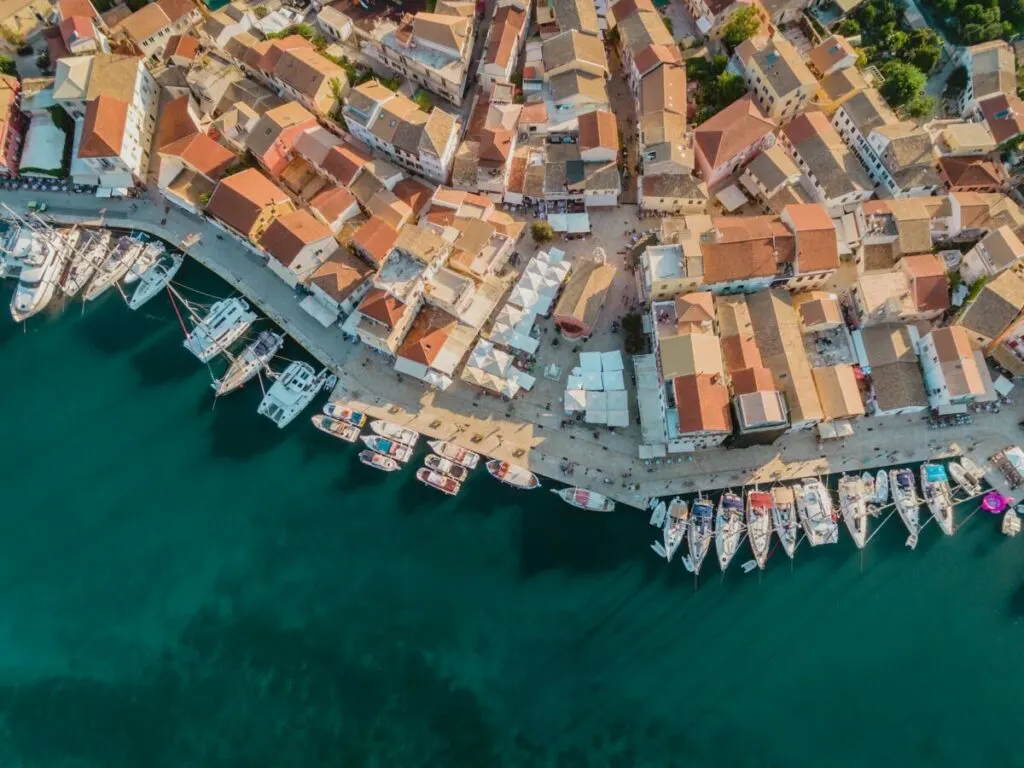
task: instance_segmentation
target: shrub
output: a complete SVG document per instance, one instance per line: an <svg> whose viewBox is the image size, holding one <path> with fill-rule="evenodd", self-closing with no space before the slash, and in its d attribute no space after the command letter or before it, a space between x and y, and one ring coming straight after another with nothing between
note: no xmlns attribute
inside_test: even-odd
<svg viewBox="0 0 1024 768"><path fill-rule="evenodd" d="M531 233L535 243L542 244L551 241L554 237L554 231L551 225L546 221L534 221L531 226Z"/></svg>

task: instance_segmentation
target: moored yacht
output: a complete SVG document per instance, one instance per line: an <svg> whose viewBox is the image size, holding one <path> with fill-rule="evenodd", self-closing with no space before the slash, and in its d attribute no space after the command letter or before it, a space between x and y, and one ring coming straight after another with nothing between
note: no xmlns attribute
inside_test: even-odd
<svg viewBox="0 0 1024 768"><path fill-rule="evenodd" d="M283 345L284 341L283 335L269 331L262 331L257 335L256 339L245 348L241 354L233 358L226 372L219 379L215 379L211 384L217 396L225 395L241 387L267 366Z"/></svg>
<svg viewBox="0 0 1024 768"><path fill-rule="evenodd" d="M426 456L424 462L426 467L432 470L439 472L452 478L460 482L464 482L469 477L469 470L464 466L455 462L432 453Z"/></svg>
<svg viewBox="0 0 1024 768"><path fill-rule="evenodd" d="M552 492L559 496L564 501L572 506L588 511L607 512L613 511L615 507L615 502L602 494L579 487L570 487L558 490L552 489Z"/></svg>
<svg viewBox="0 0 1024 768"><path fill-rule="evenodd" d="M42 243L44 249L41 261L27 262L22 266L17 286L11 301L11 316L17 322L22 322L43 310L51 300L55 292L69 252L59 241L58 237L54 236Z"/></svg>
<svg viewBox="0 0 1024 768"><path fill-rule="evenodd" d="M115 244L113 248L96 270L93 278L84 291L83 298L87 301L95 300L125 275L128 270L139 257L146 247L144 243L127 236L122 236Z"/></svg>
<svg viewBox="0 0 1024 768"><path fill-rule="evenodd" d="M772 489L773 506L772 511L772 517L775 530L787 556L794 558L800 526L795 503L795 495L793 489L785 486L777 486Z"/></svg>
<svg viewBox="0 0 1024 768"><path fill-rule="evenodd" d="M125 274L123 280L124 285L128 286L133 284L140 280L141 276L154 266L158 259L162 257L166 250L165 246L159 242L147 243L140 255L128 269Z"/></svg>
<svg viewBox="0 0 1024 768"><path fill-rule="evenodd" d="M360 439L372 450L391 457L400 462L407 462L412 458L413 452L412 448L396 441L390 438L386 438L378 435L363 435Z"/></svg>
<svg viewBox="0 0 1024 768"><path fill-rule="evenodd" d="M688 543L688 557L683 563L698 576L702 565L702 564L710 548L710 544L714 534L713 527L715 513L712 501L700 494L690 509L689 528L687 533Z"/></svg>
<svg viewBox="0 0 1024 768"><path fill-rule="evenodd" d="M404 444L410 447L414 447L420 436L418 432L384 420L375 420L370 422L370 429L377 434Z"/></svg>
<svg viewBox="0 0 1024 768"><path fill-rule="evenodd" d="M663 545L664 555L667 561L671 561L673 557L685 538L689 521L689 509L686 502L677 497L671 500L668 509L668 516L663 529Z"/></svg>
<svg viewBox="0 0 1024 768"><path fill-rule="evenodd" d="M826 544L835 544L838 540L838 522L833 512L832 503L825 486L818 479L811 479L794 488L798 513L811 547Z"/></svg>
<svg viewBox="0 0 1024 768"><path fill-rule="evenodd" d="M773 500L771 494L765 491L753 490L747 492L747 530L749 542L758 568L762 569L765 567L770 547L772 527L772 514Z"/></svg>
<svg viewBox="0 0 1024 768"><path fill-rule="evenodd" d="M340 404L335 402L328 402L323 408L324 414L336 419L349 423L361 428L366 424L367 418L366 414Z"/></svg>
<svg viewBox="0 0 1024 768"><path fill-rule="evenodd" d="M427 443L432 451L443 458L450 460L471 469L475 468L478 464L480 460L480 455L462 447L453 442L440 440L432 440Z"/></svg>
<svg viewBox="0 0 1024 768"><path fill-rule="evenodd" d="M497 459L492 459L486 463L487 470L492 477L504 483L520 489L528 490L537 488L541 485L536 475L525 468Z"/></svg>
<svg viewBox="0 0 1024 768"><path fill-rule="evenodd" d="M838 485L838 494L841 513L844 521L856 545L859 549L865 546L867 539L868 514L867 503L867 497L862 479L858 477L844 474L840 479Z"/></svg>
<svg viewBox="0 0 1024 768"><path fill-rule="evenodd" d="M70 297L74 297L82 290L92 277L99 266L104 262L110 247L112 236L108 230L102 230L97 232L85 233L77 250L72 254L68 269L61 283L61 289L64 294Z"/></svg>
<svg viewBox="0 0 1024 768"><path fill-rule="evenodd" d="M246 332L256 317L245 300L236 297L222 300L215 303L205 317L190 332L184 342L184 346L202 362L207 362L215 356L223 351Z"/></svg>
<svg viewBox="0 0 1024 768"><path fill-rule="evenodd" d="M359 427L347 423L330 417L323 414L317 414L310 418L314 426L319 430L334 437L338 438L350 443L354 443L358 439L360 432Z"/></svg>
<svg viewBox="0 0 1024 768"><path fill-rule="evenodd" d="M289 364L282 374L278 376L265 395L258 408L258 413L267 417L280 428L287 426L312 400L321 389L327 372L316 373L311 365L300 360Z"/></svg>
<svg viewBox="0 0 1024 768"><path fill-rule="evenodd" d="M920 467L921 483L925 500L933 517L936 521L945 535L952 536L954 532L954 503L947 474L944 467L940 464L926 463Z"/></svg>
<svg viewBox="0 0 1024 768"><path fill-rule="evenodd" d="M914 475L911 470L904 468L890 471L890 482L893 501L908 531L908 537L905 544L912 549L917 546L920 527L919 510L920 502L917 493Z"/></svg>
<svg viewBox="0 0 1024 768"><path fill-rule="evenodd" d="M175 276L185 260L182 254L166 253L141 275L139 281L129 300L128 305L130 309L136 310L145 304L167 286Z"/></svg>
<svg viewBox="0 0 1024 768"><path fill-rule="evenodd" d="M743 501L739 496L730 491L725 491L719 500L718 509L715 525L715 536L716 550L721 570L724 572L735 555L739 547L744 529L743 514Z"/></svg>

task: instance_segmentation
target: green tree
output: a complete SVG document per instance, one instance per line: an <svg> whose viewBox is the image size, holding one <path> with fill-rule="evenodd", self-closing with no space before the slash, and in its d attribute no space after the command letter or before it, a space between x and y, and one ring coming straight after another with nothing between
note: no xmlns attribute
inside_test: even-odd
<svg viewBox="0 0 1024 768"><path fill-rule="evenodd" d="M952 72L947 80L945 89L947 93L957 93L961 92L966 88L967 82L967 69L963 66L958 66Z"/></svg>
<svg viewBox="0 0 1024 768"><path fill-rule="evenodd" d="M835 30L837 34L843 35L848 37L852 37L861 34L861 29L860 24L853 18L846 18L839 23Z"/></svg>
<svg viewBox="0 0 1024 768"><path fill-rule="evenodd" d="M433 110L434 106L428 94L422 90L418 90L414 95L413 100L419 107L423 111L427 113L431 112Z"/></svg>
<svg viewBox="0 0 1024 768"><path fill-rule="evenodd" d="M0 55L0 74L16 77L18 75L15 62L11 57L4 55Z"/></svg>
<svg viewBox="0 0 1024 768"><path fill-rule="evenodd" d="M723 41L729 48L734 48L744 41L756 35L760 29L761 23L754 6L745 6L733 14L723 29Z"/></svg>
<svg viewBox="0 0 1024 768"><path fill-rule="evenodd" d="M551 241L554 237L554 231L551 225L546 221L534 221L531 226L531 233L535 243L542 244Z"/></svg>
<svg viewBox="0 0 1024 768"><path fill-rule="evenodd" d="M723 72L717 76L713 82L712 94L709 101L715 112L719 111L743 97L747 92L746 84L742 77L729 72Z"/></svg>
<svg viewBox="0 0 1024 768"><path fill-rule="evenodd" d="M199 194L198 199L201 205L205 207L209 202L211 197L211 193L207 192L203 192Z"/></svg>
<svg viewBox="0 0 1024 768"><path fill-rule="evenodd" d="M933 0L933 4L936 11L946 16L950 16L956 12L958 4L958 0Z"/></svg>
<svg viewBox="0 0 1024 768"><path fill-rule="evenodd" d="M268 9L262 5L257 5L253 10L255 17L260 20L266 17L269 13Z"/></svg>
<svg viewBox="0 0 1024 768"><path fill-rule="evenodd" d="M892 60L884 64L880 69L885 81L879 91L892 107L904 105L923 94L927 80L923 72L912 65L898 60Z"/></svg>
<svg viewBox="0 0 1024 768"><path fill-rule="evenodd" d="M934 113L936 104L936 98L922 94L910 100L905 106L907 113L911 116L917 118L931 117Z"/></svg>

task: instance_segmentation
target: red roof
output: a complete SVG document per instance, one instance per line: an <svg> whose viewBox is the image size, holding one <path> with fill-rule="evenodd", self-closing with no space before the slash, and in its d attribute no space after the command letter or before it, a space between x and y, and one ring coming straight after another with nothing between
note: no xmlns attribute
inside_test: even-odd
<svg viewBox="0 0 1024 768"><path fill-rule="evenodd" d="M419 312L397 352L397 356L428 366L432 365L440 353L449 337L458 324L456 319L447 313L435 307L426 306Z"/></svg>
<svg viewBox="0 0 1024 768"><path fill-rule="evenodd" d="M235 161L235 155L204 133L195 133L161 148L159 153L178 157L197 172L212 179L218 178Z"/></svg>
<svg viewBox="0 0 1024 768"><path fill-rule="evenodd" d="M980 109L988 126L997 142L1001 143L1024 133L1024 103L1015 95L1000 94L980 101Z"/></svg>
<svg viewBox="0 0 1024 768"><path fill-rule="evenodd" d="M412 178L405 178L396 185L392 191L397 197L408 205L412 210L414 215L418 216L423 208L430 202L434 190L423 183Z"/></svg>
<svg viewBox="0 0 1024 768"><path fill-rule="evenodd" d="M129 104L113 97L105 95L101 95L88 103L79 151L79 157L92 158L111 157L120 155Z"/></svg>
<svg viewBox="0 0 1024 768"><path fill-rule="evenodd" d="M676 377L673 381L673 386L678 407L680 433L685 434L704 431L721 432L731 431L730 395L727 387L720 382L720 377L706 374L699 374Z"/></svg>
<svg viewBox="0 0 1024 768"><path fill-rule="evenodd" d="M389 328L394 328L395 324L404 316L407 306L390 294L380 288L372 288L364 298L359 307L359 312L381 323Z"/></svg>
<svg viewBox="0 0 1024 768"><path fill-rule="evenodd" d="M398 232L381 218L374 217L364 224L355 232L351 242L352 247L360 250L378 265L382 263L396 241L398 237Z"/></svg>
<svg viewBox="0 0 1024 768"><path fill-rule="evenodd" d="M319 221L308 212L303 210L297 210L279 217L272 221L259 239L260 246L285 267L289 267L306 246L324 240L333 240L331 232Z"/></svg>
<svg viewBox="0 0 1024 768"><path fill-rule="evenodd" d="M364 153L350 146L344 145L339 145L331 148L328 152L323 162L323 170L336 179L341 185L346 186L350 185L357 174L372 158Z"/></svg>
<svg viewBox="0 0 1024 768"><path fill-rule="evenodd" d="M75 15L64 19L59 25L62 40L70 48L71 43L77 40L90 40L95 39L95 30L91 17L79 16Z"/></svg>
<svg viewBox="0 0 1024 768"><path fill-rule="evenodd" d="M744 150L760 141L775 130L777 122L765 116L749 96L745 96L715 115L695 129L695 141L699 150L713 168L726 161L730 160Z"/></svg>
<svg viewBox="0 0 1024 768"><path fill-rule="evenodd" d="M327 221L332 222L351 207L356 201L351 192L343 187L333 187L318 193L310 202L310 206L319 212Z"/></svg>
<svg viewBox="0 0 1024 768"><path fill-rule="evenodd" d="M603 148L617 150L619 146L617 124L613 113L601 110L596 110L579 116L578 120L579 140L579 146L581 150L596 148Z"/></svg>
<svg viewBox="0 0 1024 768"><path fill-rule="evenodd" d="M169 58L176 57L191 60L195 58L198 52L199 42L196 38L186 35L174 35L169 38L164 53L165 58Z"/></svg>

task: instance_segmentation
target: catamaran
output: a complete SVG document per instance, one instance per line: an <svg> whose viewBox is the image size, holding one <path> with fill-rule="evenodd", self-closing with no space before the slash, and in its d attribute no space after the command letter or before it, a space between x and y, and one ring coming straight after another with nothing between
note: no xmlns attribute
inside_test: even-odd
<svg viewBox="0 0 1024 768"><path fill-rule="evenodd" d="M721 570L724 572L738 550L742 537L744 527L743 516L743 500L732 491L727 491L720 497L715 526L716 550Z"/></svg>
<svg viewBox="0 0 1024 768"><path fill-rule="evenodd" d="M359 459L362 464L384 471L389 472L398 471L402 466L393 459L370 450L364 450L359 453Z"/></svg>
<svg viewBox="0 0 1024 768"><path fill-rule="evenodd" d="M715 513L714 506L711 500L700 494L693 504L690 511L689 528L687 533L688 541L688 556L683 563L698 576L713 536L713 524Z"/></svg>
<svg viewBox="0 0 1024 768"><path fill-rule="evenodd" d="M52 235L43 245L44 250L41 262L27 262L22 266L17 287L11 301L11 316L17 322L21 322L33 316L45 308L54 295L69 252L60 241L58 235Z"/></svg>
<svg viewBox="0 0 1024 768"><path fill-rule="evenodd" d="M221 300L214 304L205 318L195 326L185 339L184 346L202 362L207 362L215 356L223 351L246 332L257 316L251 311L247 302L238 297Z"/></svg>
<svg viewBox="0 0 1024 768"><path fill-rule="evenodd" d="M379 420L370 421L370 427L373 432L383 437L389 438L409 446L410 448L415 446L420 436L418 432L387 421Z"/></svg>
<svg viewBox="0 0 1024 768"><path fill-rule="evenodd" d="M211 383L216 396L223 396L241 387L266 367L284 344L284 335L269 331L262 331L257 336L255 340L245 348L241 354L233 358L224 375Z"/></svg>
<svg viewBox="0 0 1024 768"><path fill-rule="evenodd" d="M324 414L336 419L343 421L361 428L367 423L367 415L363 413L335 402L328 402L323 408Z"/></svg>
<svg viewBox="0 0 1024 768"><path fill-rule="evenodd" d="M413 449L410 447L394 440L377 435L364 435L360 439L371 449L377 452L391 457L400 462L407 462L413 457Z"/></svg>
<svg viewBox="0 0 1024 768"><path fill-rule="evenodd" d="M951 461L948 466L949 473L955 483L964 490L964 492L973 497L981 494L982 489L980 483L970 474L966 471L961 463L957 461Z"/></svg>
<svg viewBox="0 0 1024 768"><path fill-rule="evenodd" d="M552 492L559 496L562 500L574 507L588 511L607 512L613 511L615 507L615 502L602 494L579 487L570 487L558 490L552 489Z"/></svg>
<svg viewBox="0 0 1024 768"><path fill-rule="evenodd" d="M123 282L126 287L137 282L157 261L166 251L165 246L159 242L151 242L146 245L141 254L129 268L124 275Z"/></svg>
<svg viewBox="0 0 1024 768"><path fill-rule="evenodd" d="M183 255L174 253L166 254L157 260L151 267L141 274L139 281L128 303L129 309L136 310L145 304L167 286L175 276L185 260Z"/></svg>
<svg viewBox="0 0 1024 768"><path fill-rule="evenodd" d="M836 543L838 539L838 522L833 512L832 503L827 491L819 480L811 479L794 488L798 513L811 546Z"/></svg>
<svg viewBox="0 0 1024 768"><path fill-rule="evenodd" d="M940 464L924 463L920 469L921 483L925 500L933 517L946 536L953 536L955 527L954 516L954 503L947 475L944 467Z"/></svg>
<svg viewBox="0 0 1024 768"><path fill-rule="evenodd" d="M783 486L777 486L772 489L772 497L773 501L772 516L774 527L785 552L790 558L794 558L800 527L796 509L794 492L791 488Z"/></svg>
<svg viewBox="0 0 1024 768"><path fill-rule="evenodd" d="M416 470L416 478L424 484L434 488L448 495L453 496L457 494L461 488L461 482L439 472L423 467Z"/></svg>
<svg viewBox="0 0 1024 768"><path fill-rule="evenodd" d="M441 473L448 476L457 481L463 482L468 478L470 470L464 466L453 461L434 454L428 454L425 458L425 466L430 469Z"/></svg>
<svg viewBox="0 0 1024 768"><path fill-rule="evenodd" d="M474 469L478 464L480 460L480 455L467 449L463 448L452 442L440 440L433 440L428 442L428 446L438 455L453 462L460 464L468 469Z"/></svg>
<svg viewBox="0 0 1024 768"><path fill-rule="evenodd" d="M61 284L62 292L69 297L74 297L82 290L92 277L99 266L104 262L110 247L112 236L109 230L85 234L86 241L72 256L68 270Z"/></svg>
<svg viewBox="0 0 1024 768"><path fill-rule="evenodd" d="M663 529L663 549L666 560L670 562L685 538L689 521L689 509L687 503L677 497L671 500L668 511L668 516Z"/></svg>
<svg viewBox="0 0 1024 768"><path fill-rule="evenodd" d="M504 483L520 489L535 489L541 485L536 475L525 468L496 459L492 459L486 463L487 470L491 476Z"/></svg>
<svg viewBox="0 0 1024 768"><path fill-rule="evenodd" d="M327 374L326 370L317 374L309 363L297 361L289 364L281 375L276 378L259 405L258 413L267 417L280 428L287 426L312 400L321 390Z"/></svg>
<svg viewBox="0 0 1024 768"><path fill-rule="evenodd" d="M319 430L334 437L338 438L350 443L355 443L359 437L360 431L359 427L341 421L322 414L316 414L310 418L314 426Z"/></svg>
<svg viewBox="0 0 1024 768"><path fill-rule="evenodd" d="M920 501L917 494L913 472L908 469L890 470L890 481L893 500L909 534L905 544L912 549L916 548L920 529L919 510Z"/></svg>
<svg viewBox="0 0 1024 768"><path fill-rule="evenodd" d="M844 474L840 479L838 485L838 492L841 514L856 546L860 549L864 547L867 541L868 513L866 498L863 482L860 477Z"/></svg>
<svg viewBox="0 0 1024 768"><path fill-rule="evenodd" d="M98 267L92 280L85 289L83 297L86 301L92 301L96 299L125 275L128 270L139 257L146 247L144 243L127 236L123 236L116 242L114 247Z"/></svg>
<svg viewBox="0 0 1024 768"><path fill-rule="evenodd" d="M769 553L772 529L772 516L773 500L771 494L765 491L757 490L752 490L747 492L747 507L746 511L748 539L758 568L764 569Z"/></svg>

